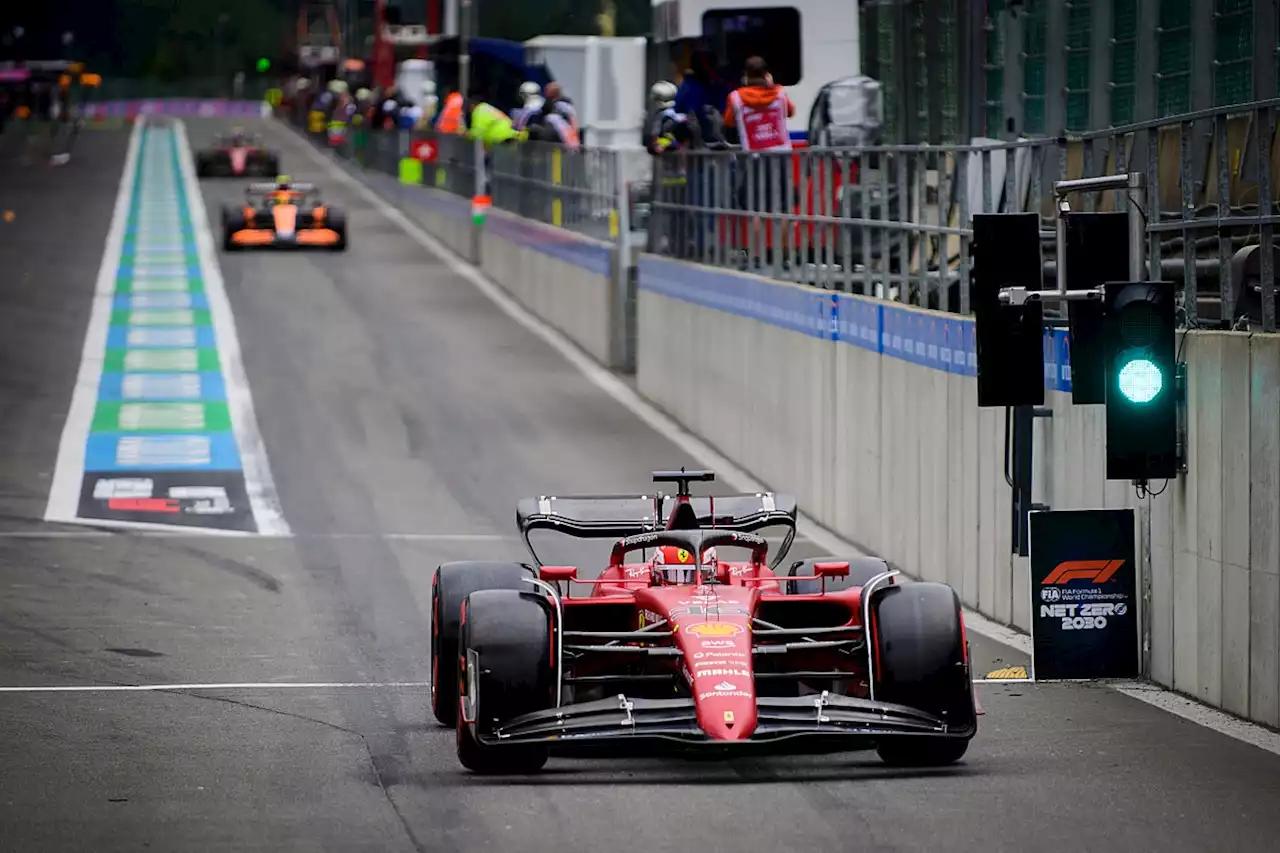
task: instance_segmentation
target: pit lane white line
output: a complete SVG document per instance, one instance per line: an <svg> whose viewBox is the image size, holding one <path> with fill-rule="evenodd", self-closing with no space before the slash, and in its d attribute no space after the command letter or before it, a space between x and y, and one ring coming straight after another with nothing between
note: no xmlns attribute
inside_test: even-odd
<svg viewBox="0 0 1280 853"><path fill-rule="evenodd" d="M369 689L418 689L430 687L430 682L418 681L399 682L320 682L302 683L256 682L126 685L16 686L0 686L0 693L82 693L137 692L201 691L299 689L342 689L346 688Z"/></svg>

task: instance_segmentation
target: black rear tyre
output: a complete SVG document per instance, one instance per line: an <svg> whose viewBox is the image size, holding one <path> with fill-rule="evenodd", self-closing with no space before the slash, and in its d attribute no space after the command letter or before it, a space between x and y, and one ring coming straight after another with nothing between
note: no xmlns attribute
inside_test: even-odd
<svg viewBox="0 0 1280 853"><path fill-rule="evenodd" d="M228 252L241 250L241 246L235 243L232 239L235 233L248 227L243 212L224 210L224 220L223 224L224 232L223 249Z"/></svg>
<svg viewBox="0 0 1280 853"><path fill-rule="evenodd" d="M339 236L338 242L330 248L334 251L345 251L348 245L347 238L347 225L345 217L345 212L337 208L329 208L326 215L326 221L327 227L336 232Z"/></svg>
<svg viewBox="0 0 1280 853"><path fill-rule="evenodd" d="M490 734L502 724L522 715L555 707L555 676L551 657L552 627L551 608L541 593L509 590L480 590L469 595L464 602L458 697L468 700L474 717L470 724L460 717L456 729L458 757L463 766L475 773L489 775L533 773L541 769L549 758L549 747L541 744L488 747L476 736Z"/></svg>
<svg viewBox="0 0 1280 853"><path fill-rule="evenodd" d="M849 574L845 577L827 578L825 582L825 592L833 592L862 587L874 577L890 570L886 562L878 558L863 556L853 557L821 557L795 561L787 574L792 577L815 577L814 564L821 562L849 562ZM822 580L816 578L812 581L800 581L786 584L789 594L816 594L824 590Z"/></svg>
<svg viewBox="0 0 1280 853"><path fill-rule="evenodd" d="M459 689L458 675L459 667L460 616L463 602L472 592L490 589L516 590L532 590L534 586L521 579L535 577L530 567L514 563L462 561L441 564L433 577L431 606L432 610L431 657L432 681L430 690L432 712L443 726L456 726Z"/></svg>
<svg viewBox="0 0 1280 853"><path fill-rule="evenodd" d="M892 586L877 594L873 607L872 635L876 641L876 699L923 710L945 719L955 736L902 737L883 740L876 748L882 760L891 765L923 767L949 765L963 757L976 730L977 722L972 683L962 625L961 606L954 589L944 584L922 582Z"/></svg>

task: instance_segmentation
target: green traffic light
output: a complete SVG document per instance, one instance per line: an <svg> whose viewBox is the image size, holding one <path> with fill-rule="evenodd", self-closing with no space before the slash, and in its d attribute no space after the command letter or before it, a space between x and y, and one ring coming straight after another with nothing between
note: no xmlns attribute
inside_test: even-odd
<svg viewBox="0 0 1280 853"><path fill-rule="evenodd" d="M1125 363L1119 372L1118 383L1120 393L1131 402L1141 404L1149 403L1162 391L1164 378L1161 371L1154 362L1145 358L1136 358Z"/></svg>
<svg viewBox="0 0 1280 853"><path fill-rule="evenodd" d="M269 70L270 66L270 62L266 57L258 59L256 65L257 71L262 72Z"/></svg>

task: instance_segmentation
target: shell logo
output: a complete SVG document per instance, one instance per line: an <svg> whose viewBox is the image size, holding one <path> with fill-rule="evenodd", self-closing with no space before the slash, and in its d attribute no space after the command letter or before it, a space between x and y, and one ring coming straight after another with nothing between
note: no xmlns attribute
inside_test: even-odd
<svg viewBox="0 0 1280 853"><path fill-rule="evenodd" d="M689 626L686 630L691 634L702 637L723 637L734 636L742 633L742 628L737 625L726 623L702 623Z"/></svg>

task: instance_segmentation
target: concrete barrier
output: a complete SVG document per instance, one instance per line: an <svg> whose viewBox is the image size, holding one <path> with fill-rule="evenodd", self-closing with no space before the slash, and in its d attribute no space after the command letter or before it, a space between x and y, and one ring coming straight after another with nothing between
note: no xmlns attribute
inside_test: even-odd
<svg viewBox="0 0 1280 853"><path fill-rule="evenodd" d="M615 340L619 321L615 307L626 294L619 291L616 246L496 210L490 210L480 235L479 265L484 273L537 316L562 332L596 360L613 368L621 368Z"/></svg>
<svg viewBox="0 0 1280 853"><path fill-rule="evenodd" d="M915 577L951 583L970 608L1027 631L1031 620L1028 561L1011 553L1011 493L1004 476L1004 411L977 408L972 320L645 255L638 268L638 387L643 394L773 487L793 492L816 519ZM1189 374L1189 471L1148 502L1151 515L1152 679L1208 703L1271 726L1280 725L1280 336L1190 331L1179 340ZM1046 334L1046 382L1053 418L1036 420L1035 499L1056 509L1140 506L1128 483L1105 481L1104 408L1072 405L1065 333Z"/></svg>

